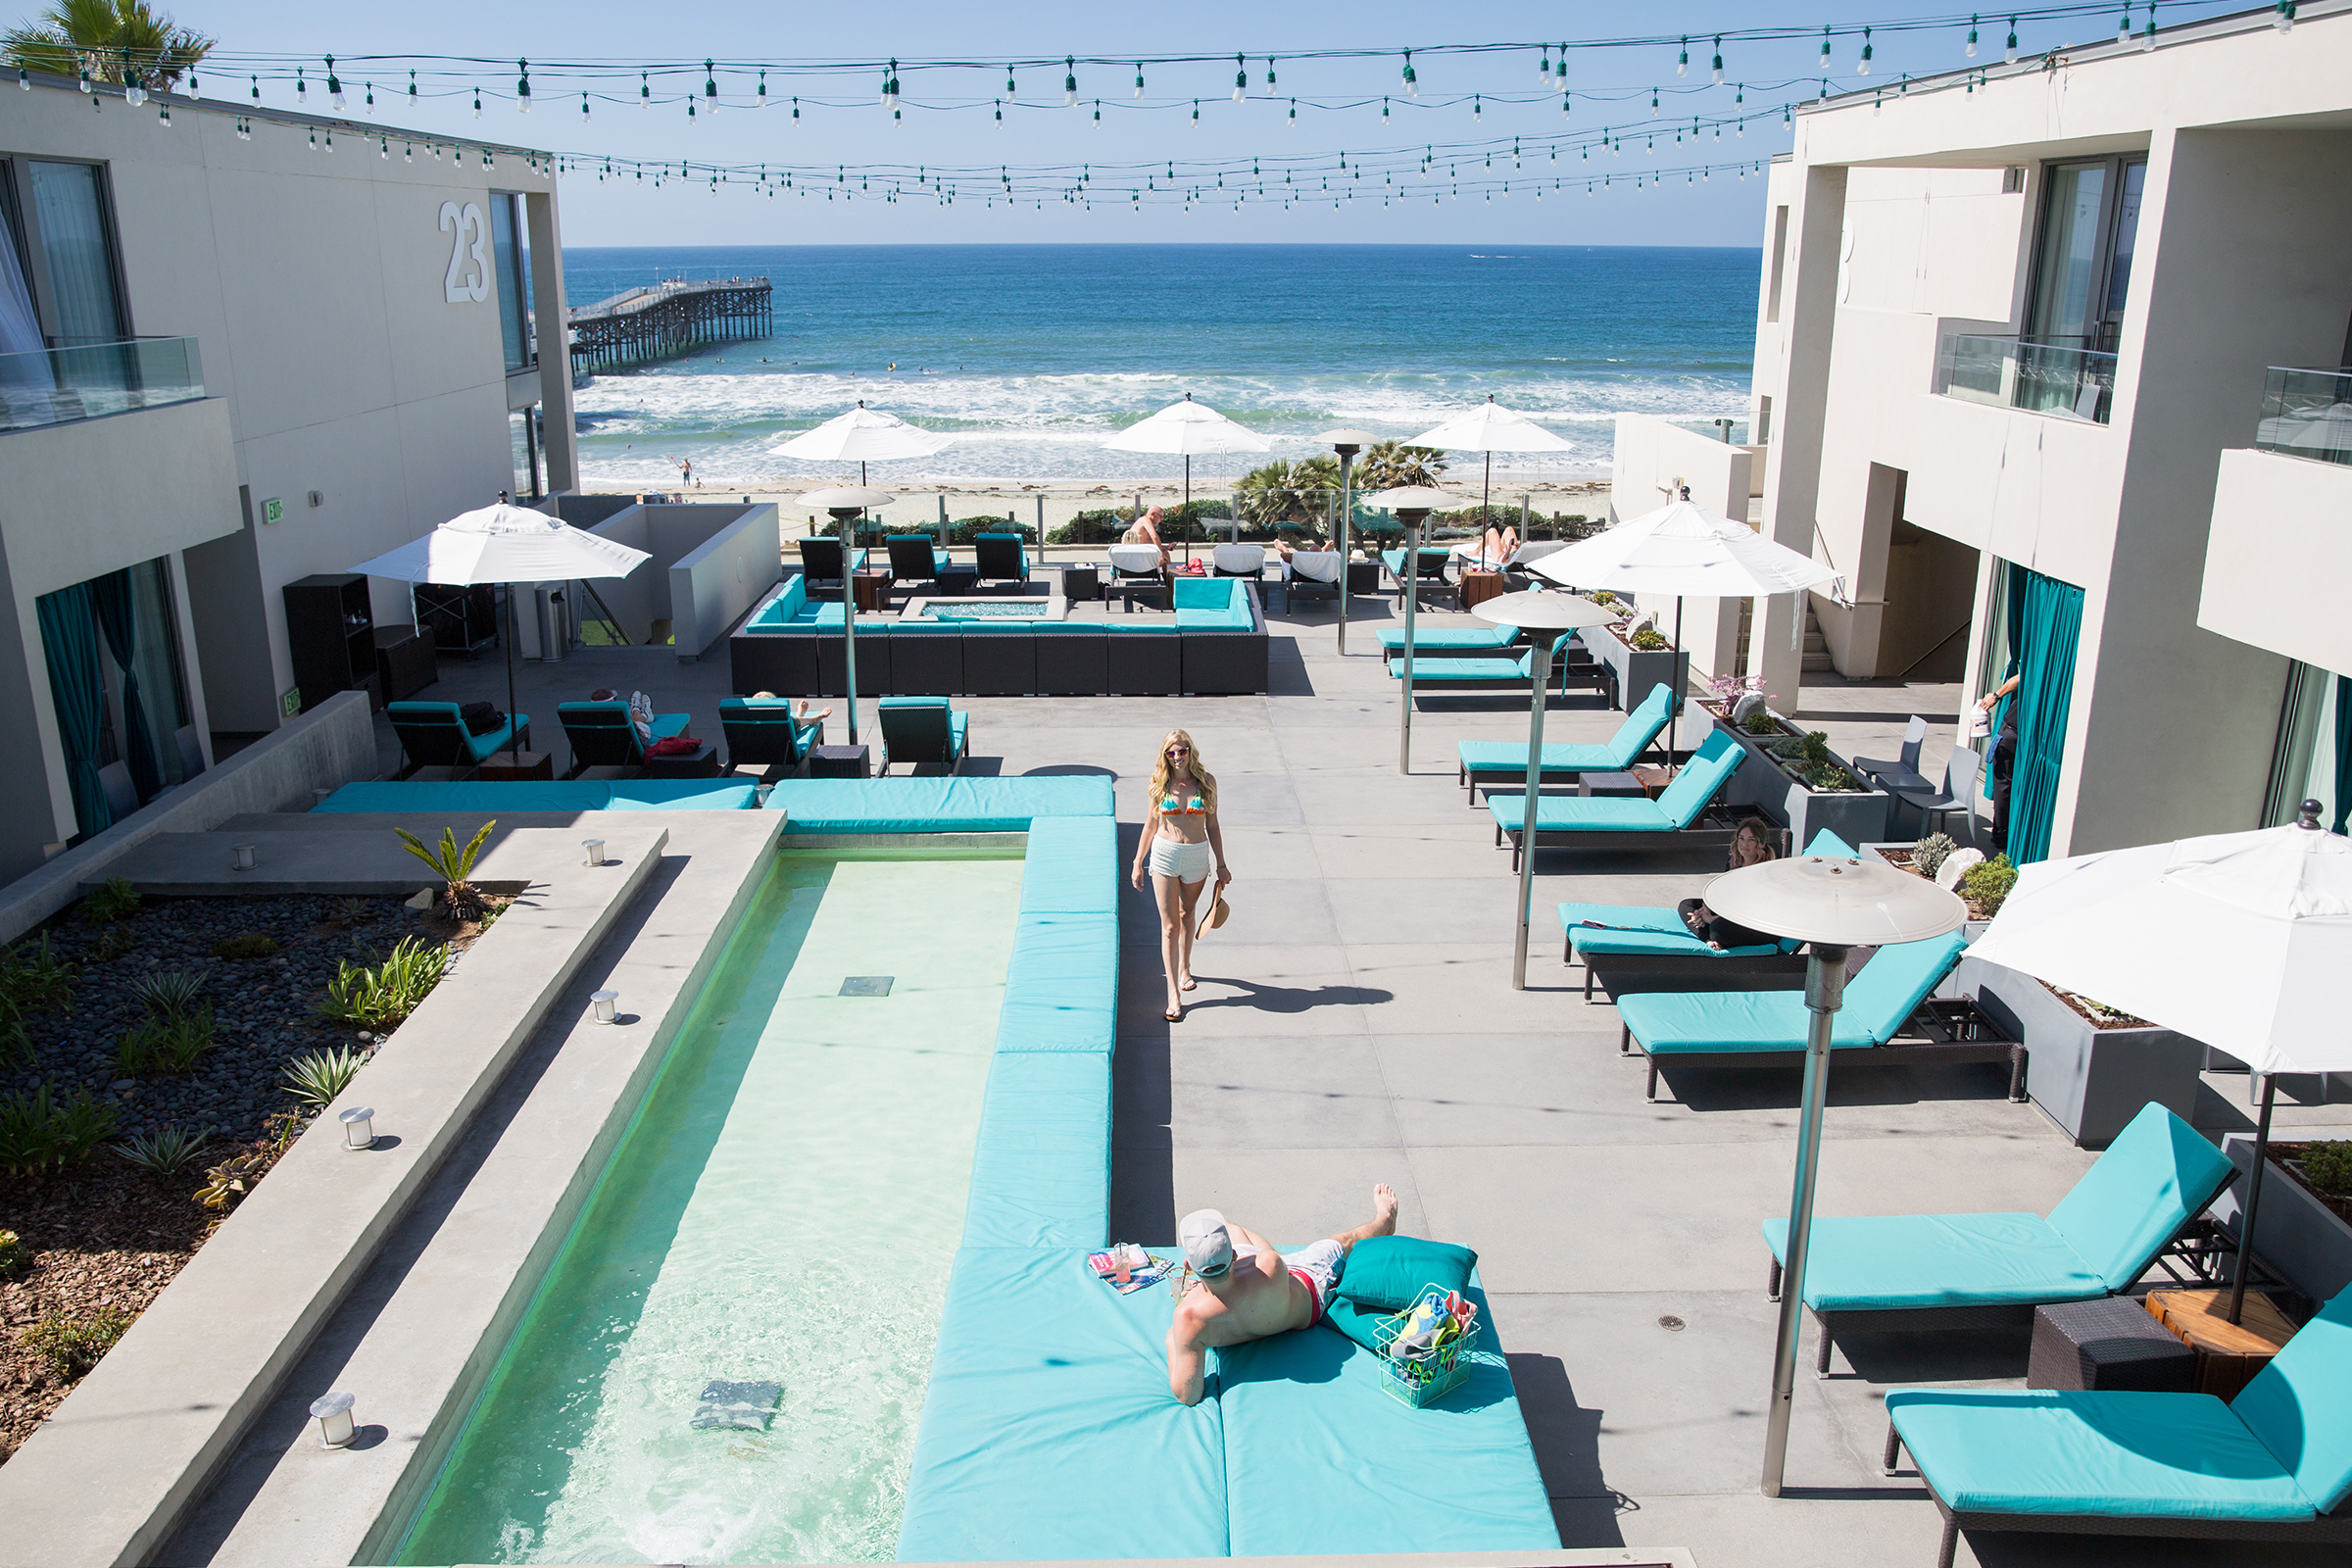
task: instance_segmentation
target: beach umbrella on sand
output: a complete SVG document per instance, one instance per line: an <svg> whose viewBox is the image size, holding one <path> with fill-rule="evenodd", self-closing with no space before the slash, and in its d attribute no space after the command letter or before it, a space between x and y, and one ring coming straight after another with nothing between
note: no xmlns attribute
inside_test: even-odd
<svg viewBox="0 0 2352 1568"><path fill-rule="evenodd" d="M1184 502L1189 510L1192 458L1197 455L1266 452L1273 443L1211 409L1194 402L1189 391L1184 399L1111 436L1103 445L1110 450L1181 455L1184 460Z"/></svg>
<svg viewBox="0 0 2352 1568"><path fill-rule="evenodd" d="M769 448L771 454L811 462L858 462L860 487L866 485L866 464L931 456L953 443L953 437L921 429L893 415L871 410L860 399L855 408L800 435Z"/></svg>
<svg viewBox="0 0 2352 1568"><path fill-rule="evenodd" d="M1839 574L1809 557L1767 539L1743 522L1735 522L1682 499L1529 564L1529 570L1567 587L1673 595L1676 601L1675 649L1680 654L1683 597L1751 598L1803 590L1832 580ZM1672 759L1684 693L1678 692L1670 712L1669 755Z"/></svg>
<svg viewBox="0 0 2352 1568"><path fill-rule="evenodd" d="M625 576L651 558L650 554L572 526L543 513L509 505L503 496L498 504L460 514L417 539L347 569L354 572L409 582L466 586L492 584L509 585L506 634L510 716L515 710L514 584Z"/></svg>
<svg viewBox="0 0 2352 1568"><path fill-rule="evenodd" d="M1565 452L1575 449L1572 444L1524 416L1495 403L1491 394L1489 400L1469 413L1455 416L1404 444L1454 451L1481 451L1486 457L1481 502L1482 522L1488 515L1494 452Z"/></svg>
<svg viewBox="0 0 2352 1568"><path fill-rule="evenodd" d="M2243 1201L2230 1321L2239 1321L2261 1190L2278 1074L2352 1071L2352 840L2322 829L2319 802L2305 801L2298 823L2029 864L1970 956L2013 968L2220 1050L2245 1062L2263 1083L2251 1173ZM2181 939L2194 933L2195 962L2182 962Z"/></svg>

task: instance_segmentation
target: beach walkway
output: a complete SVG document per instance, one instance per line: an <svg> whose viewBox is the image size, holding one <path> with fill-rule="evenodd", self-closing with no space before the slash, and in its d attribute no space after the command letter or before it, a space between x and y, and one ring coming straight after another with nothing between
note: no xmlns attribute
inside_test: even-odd
<svg viewBox="0 0 2352 1568"><path fill-rule="evenodd" d="M1366 631L1341 659L1324 605L1273 616L1273 691L1262 698L970 700L973 772L1116 771L1127 853L1143 816L1141 774L1166 728L1189 728L1220 784L1223 831L1235 874L1231 921L1200 946L1199 990L1184 1023L1163 1022L1155 912L1143 893L1125 898L1111 1222L1118 1238L1169 1245L1179 1212L1207 1205L1289 1245L1362 1219L1375 1181L1396 1187L1403 1229L1475 1247L1566 1545L1689 1546L1703 1566L1930 1565L1940 1520L1916 1478L1880 1476L1884 1392L1910 1380L2017 1386L2023 1353L1959 1335L1842 1342L1827 1383L1799 1374L1785 1497L1757 1494L1774 1320L1759 1222L1787 1210L1798 1072L1673 1073L1655 1105L1643 1102L1642 1062L1618 1056L1615 1010L1585 1001L1558 956L1557 902L1672 903L1720 867L1713 856L1545 853L1539 859L1528 992L1510 989L1510 859L1454 782L1454 741L1524 736L1525 698L1427 696L1416 715L1414 775L1396 773L1396 696L1367 628L1392 621L1387 600L1357 604ZM2049 1209L2089 1164L2034 1106L2006 1102L2004 1068L1956 1066L1833 1074L1819 1211L1831 1214ZM712 736L726 661L681 665L652 650L612 649L522 668L520 705L552 725L554 701L634 684ZM1961 1545L1961 1562L2314 1565L2341 1560L2328 1548L1984 1535ZM1799 712L1842 754L1892 756L1908 713L1949 714L1951 688L1810 685ZM2244 1077L2210 1076L2196 1118L2209 1134L2249 1130ZM1619 719L1585 693L1553 702L1549 740L1599 741ZM446 660L434 699L505 698L502 663ZM2352 1137L2352 1106L2281 1107L2283 1134Z"/></svg>

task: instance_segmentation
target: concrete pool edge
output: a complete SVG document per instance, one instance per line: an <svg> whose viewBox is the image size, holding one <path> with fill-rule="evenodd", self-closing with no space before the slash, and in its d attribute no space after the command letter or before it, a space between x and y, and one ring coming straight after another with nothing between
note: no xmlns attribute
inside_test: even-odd
<svg viewBox="0 0 2352 1568"><path fill-rule="evenodd" d="M517 832L482 860L485 879L523 881L536 891L493 925L336 1103L375 1105L382 1147L346 1153L333 1115L322 1114L96 1367L0 1471L0 1514L10 1521L0 1564L57 1567L144 1561L164 1543L424 1185L569 980L651 876L670 834L653 821L608 832L608 868L582 867L574 834Z"/></svg>

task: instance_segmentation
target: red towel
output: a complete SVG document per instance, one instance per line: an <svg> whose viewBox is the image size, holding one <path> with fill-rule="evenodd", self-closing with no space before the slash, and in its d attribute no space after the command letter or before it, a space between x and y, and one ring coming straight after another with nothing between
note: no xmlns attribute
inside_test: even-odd
<svg viewBox="0 0 2352 1568"><path fill-rule="evenodd" d="M703 743L690 736L680 735L655 742L648 750L648 755L656 758L687 755L691 755L700 749Z"/></svg>

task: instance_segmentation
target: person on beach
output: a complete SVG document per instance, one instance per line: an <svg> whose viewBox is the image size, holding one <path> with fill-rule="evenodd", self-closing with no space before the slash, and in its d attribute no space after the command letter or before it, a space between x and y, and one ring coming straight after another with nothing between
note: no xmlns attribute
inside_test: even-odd
<svg viewBox="0 0 2352 1568"><path fill-rule="evenodd" d="M1167 568L1171 552L1161 536L1160 527L1163 517L1162 509L1155 505L1126 530L1120 542L1126 544L1150 544L1159 549L1162 571Z"/></svg>
<svg viewBox="0 0 2352 1568"><path fill-rule="evenodd" d="M1685 899L1678 904L1678 912L1690 933L1718 951L1735 947L1773 944L1777 939L1767 934L1758 933L1716 915L1701 899ZM1734 870L1775 859L1775 853L1761 825L1752 817L1740 823L1730 852L1729 868Z"/></svg>
<svg viewBox="0 0 2352 1568"><path fill-rule="evenodd" d="M1150 778L1148 809L1130 881L1142 890L1148 870L1162 922L1162 954L1168 989L1165 1019L1172 1023L1183 1019L1183 993L1196 989L1190 961L1196 933L1195 907L1213 869L1218 889L1230 883L1216 811L1218 787L1202 765L1189 732L1176 728L1163 739Z"/></svg>
<svg viewBox="0 0 2352 1568"><path fill-rule="evenodd" d="M1371 1220L1286 1255L1253 1231L1229 1223L1217 1209L1194 1210L1179 1223L1189 1270L1203 1288L1187 1292L1178 1302L1166 1340L1171 1393L1186 1406L1197 1404L1204 1394L1204 1351L1313 1326L1320 1318L1355 1243L1395 1233L1398 1204L1393 1189L1381 1183L1373 1191L1374 1214Z"/></svg>

